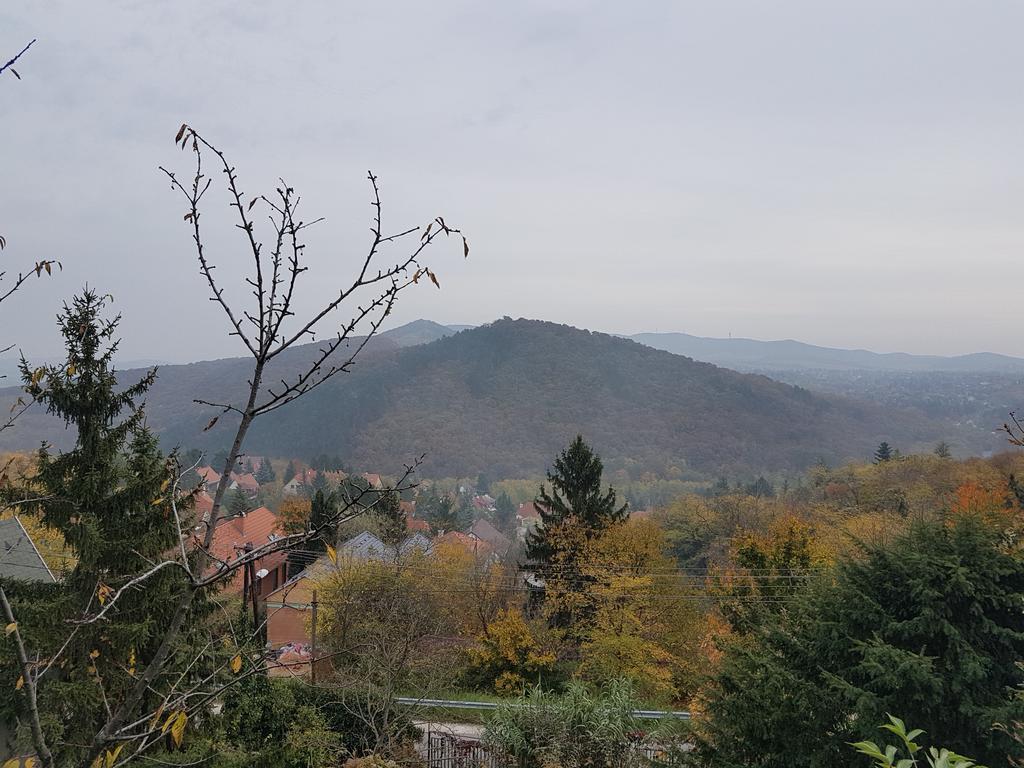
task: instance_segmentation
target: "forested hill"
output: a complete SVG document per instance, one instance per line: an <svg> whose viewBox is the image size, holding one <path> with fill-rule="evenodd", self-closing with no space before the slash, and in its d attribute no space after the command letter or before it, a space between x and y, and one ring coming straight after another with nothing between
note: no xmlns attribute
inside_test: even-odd
<svg viewBox="0 0 1024 768"><path fill-rule="evenodd" d="M414 456L426 453L425 475L469 475L484 470L497 477L529 475L544 470L555 453L580 431L610 463L644 468L660 473L673 465L707 471L799 468L822 458L831 462L868 455L882 439L908 450L928 448L945 434L922 416L819 395L757 375L742 374L652 348L624 339L541 321L503 320L406 349L385 338L369 346L352 373L342 375L290 406L265 417L254 426L247 446L250 453L304 457L322 453L338 453L355 466L393 473ZM237 392L246 375L245 360L232 359L163 367L148 403L149 422L168 443L221 449L227 441L227 417L208 433L201 431L216 412L191 404L196 397L219 402ZM36 413L0 436L5 448L33 446L60 433ZM314 345L296 350L286 367L308 358Z"/></svg>

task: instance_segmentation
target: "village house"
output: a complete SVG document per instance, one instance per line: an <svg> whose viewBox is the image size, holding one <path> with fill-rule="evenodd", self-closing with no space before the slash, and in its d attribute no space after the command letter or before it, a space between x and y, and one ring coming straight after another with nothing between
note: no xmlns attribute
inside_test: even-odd
<svg viewBox="0 0 1024 768"><path fill-rule="evenodd" d="M337 564L325 555L274 590L264 595L264 605L266 613L267 643L280 665L270 670L270 675L308 674L311 655L311 640L309 636L313 596L316 585L347 559L358 561L393 558L418 552L428 555L432 550L432 543L428 537L420 533L414 533L406 537L396 551L371 533L365 531L343 543L337 550Z"/></svg>
<svg viewBox="0 0 1024 768"><path fill-rule="evenodd" d="M265 507L260 507L249 512L219 521L210 548L210 554L213 560L209 570L214 571L223 565L233 563L246 552L263 546L276 540L280 534L277 517L273 512ZM261 599L285 582L287 559L286 552L275 552L257 560L252 569L255 580L255 595ZM229 583L231 588L242 590L246 582L245 568L238 568Z"/></svg>
<svg viewBox="0 0 1024 768"><path fill-rule="evenodd" d="M202 466L194 470L199 477L202 485L209 493L215 493L220 482L221 476L220 472L209 466Z"/></svg>
<svg viewBox="0 0 1024 768"><path fill-rule="evenodd" d="M533 501L521 503L518 508L516 515L517 524L516 531L517 538L521 541L525 540L527 534L535 529L541 523L540 513Z"/></svg>
<svg viewBox="0 0 1024 768"><path fill-rule="evenodd" d="M260 485L253 474L247 473L231 473L231 479L230 490L240 490L250 498L254 498L259 494Z"/></svg>
<svg viewBox="0 0 1024 768"><path fill-rule="evenodd" d="M410 533L421 533L429 536L430 532L430 528L429 524L426 520L415 517L416 502L414 501L400 501L400 509L404 513L406 530Z"/></svg>
<svg viewBox="0 0 1024 768"><path fill-rule="evenodd" d="M304 469L297 472L295 476L283 486L282 493L287 496L309 495L311 492L318 475L324 480L331 489L339 488L348 476L345 472L308 469Z"/></svg>
<svg viewBox="0 0 1024 768"><path fill-rule="evenodd" d="M482 518L475 521L470 529L470 533L477 539L486 543L494 553L501 557L505 556L511 548L512 542L509 538L502 533L492 524L487 520Z"/></svg>
<svg viewBox="0 0 1024 768"><path fill-rule="evenodd" d="M473 496L472 502L474 507L479 510L491 512L495 511L495 499L488 494L481 495Z"/></svg>

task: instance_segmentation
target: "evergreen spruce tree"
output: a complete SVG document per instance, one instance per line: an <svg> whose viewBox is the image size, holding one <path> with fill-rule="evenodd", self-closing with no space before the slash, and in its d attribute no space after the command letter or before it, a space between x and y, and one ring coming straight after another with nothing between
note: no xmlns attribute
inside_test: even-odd
<svg viewBox="0 0 1024 768"><path fill-rule="evenodd" d="M730 641L707 694L701 748L703 764L724 768L747 766L807 768L864 764L846 753L846 743L877 737L877 726L891 712L931 734L940 734L946 748L971 755L988 766L1007 766L1009 756L1024 757L1011 737L995 725L1024 721L1024 702L1016 694L1024 684L1024 618L1019 597L1024 591L1024 562L1008 543L1004 527L966 515L952 520L917 523L892 542L866 546L855 556L841 561L834 576L815 582L807 593L751 635Z"/></svg>
<svg viewBox="0 0 1024 768"><path fill-rule="evenodd" d="M325 474L321 471L317 471L314 476L313 480L311 484L311 488L314 493L318 492L322 492L326 493L329 492L329 484Z"/></svg>
<svg viewBox="0 0 1024 768"><path fill-rule="evenodd" d="M407 532L405 515L401 508L401 501L397 492L389 491L382 495L373 508L374 515L377 519L382 541L387 545L397 548L405 540Z"/></svg>
<svg viewBox="0 0 1024 768"><path fill-rule="evenodd" d="M495 502L495 514L494 518L496 527L501 531L506 533L512 530L515 524L515 518L516 508L507 492L503 491L498 497Z"/></svg>
<svg viewBox="0 0 1024 768"><path fill-rule="evenodd" d="M315 529L324 529L316 546L318 550L323 550L328 543L334 547L337 543L337 526L331 524L331 520L336 516L338 508L338 499L334 494L321 490L316 490L311 497L310 524Z"/></svg>
<svg viewBox="0 0 1024 768"><path fill-rule="evenodd" d="M490 493L490 479L484 471L478 474L475 486L477 494L483 495Z"/></svg>
<svg viewBox="0 0 1024 768"><path fill-rule="evenodd" d="M366 479L360 475L350 473L342 482L337 492L337 501L340 506L352 506L356 509L361 508L365 509L373 504L377 496Z"/></svg>
<svg viewBox="0 0 1024 768"><path fill-rule="evenodd" d="M337 514L338 504L338 496L321 490L313 493L310 500L310 513L309 524L311 528L325 528L320 536L310 540L303 547L289 550L287 557L287 569L289 578L304 570L325 552L328 544L334 547L338 545L338 537L337 526L325 525Z"/></svg>
<svg viewBox="0 0 1024 768"><path fill-rule="evenodd" d="M218 468L218 473L228 459L228 451L221 449L214 454L209 464L210 466Z"/></svg>
<svg viewBox="0 0 1024 768"><path fill-rule="evenodd" d="M256 471L255 476L256 480L262 485L272 483L275 479L275 474L271 463L268 459L263 459L258 470Z"/></svg>
<svg viewBox="0 0 1024 768"><path fill-rule="evenodd" d="M553 471L546 474L551 486L550 494L543 485L535 501L541 520L537 528L528 535L526 541L526 556L542 573L546 563L551 563L553 553L548 534L554 528L566 522L571 522L582 527L588 537L593 537L612 525L628 518L628 504L617 505L617 494L611 487L603 493L601 487L603 464L579 434L571 445L556 458Z"/></svg>
<svg viewBox="0 0 1024 768"><path fill-rule="evenodd" d="M282 479L282 483L285 484L289 483L291 480L295 478L297 471L293 460L289 460Z"/></svg>
<svg viewBox="0 0 1024 768"><path fill-rule="evenodd" d="M68 352L65 363L32 370L24 360L20 368L26 390L51 414L61 419L76 435L72 450L55 453L44 443L35 456L35 473L27 487L15 491L16 497L36 499L22 504L24 510L37 514L44 525L59 532L77 559L74 567L50 593L51 602L31 607L53 621L53 634L42 637L22 618L23 630L54 654L72 631L69 622L89 606L94 611L108 600L113 592L178 546L178 533L169 504L176 458L163 455L153 434L147 429L140 401L155 382L155 370L133 384L119 388L113 366L118 318L103 320L105 300L88 289L63 310L58 322ZM161 642L179 595L187 587L182 572L168 567L120 596L104 621L78 626L62 656L65 662L39 682L39 709L46 714L45 728L58 765L76 764L86 753L108 712L128 691ZM187 497L177 503L189 526Z"/></svg>
<svg viewBox="0 0 1024 768"><path fill-rule="evenodd" d="M568 609L563 607L548 613L551 624L564 630L567 639L578 644L588 631L593 614L593 601L589 597L595 580L583 572L583 554L579 549L613 525L623 522L628 516L628 504L618 505L615 489L601 490L603 464L579 434L571 445L556 458L553 471L546 474L551 486L550 494L542 484L535 502L542 522L526 537L526 556L538 575L546 581L561 580L562 591L578 594L581 598L576 606Z"/></svg>
<svg viewBox="0 0 1024 768"><path fill-rule="evenodd" d="M420 516L429 524L432 532L436 534L458 530L460 526L458 500L450 493L439 494L432 488L421 495L417 503L417 507L420 512Z"/></svg>
<svg viewBox="0 0 1024 768"><path fill-rule="evenodd" d="M754 483L749 486L747 491L749 495L761 498L773 498L775 495L774 487L765 477L759 476Z"/></svg>
<svg viewBox="0 0 1024 768"><path fill-rule="evenodd" d="M253 508L250 500L241 489L237 488L228 495L226 507L231 516L236 516L248 513Z"/></svg>
<svg viewBox="0 0 1024 768"><path fill-rule="evenodd" d="M879 445L874 454L874 463L878 464L890 461L894 458L893 450L887 442L883 441Z"/></svg>

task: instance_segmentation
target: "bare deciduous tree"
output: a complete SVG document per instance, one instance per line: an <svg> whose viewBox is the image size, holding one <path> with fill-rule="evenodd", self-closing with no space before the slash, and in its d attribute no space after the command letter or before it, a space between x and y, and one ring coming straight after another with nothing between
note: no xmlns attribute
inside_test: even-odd
<svg viewBox="0 0 1024 768"><path fill-rule="evenodd" d="M161 643L152 658L139 660L135 684L121 700L109 702L106 719L98 726L88 762L99 759L109 768L127 763L169 733L179 742L189 718L225 690L216 672L198 681L169 674L175 647L197 598L228 583L239 569L272 553L302 547L326 530L366 510L359 498L347 501L330 520L257 547L228 562L213 557L211 547L229 482L223 482L237 465L249 429L257 418L291 403L338 374L346 372L392 310L400 293L425 279L440 287L435 273L423 260L428 249L440 238L459 238L464 257L470 250L461 232L437 217L427 225L389 233L382 228L382 205L377 177L369 173L373 218L369 247L355 259L354 276L320 307L304 314L298 293L305 271L303 232L321 219L304 221L299 217L300 197L283 180L273 195L248 198L241 189L236 171L223 153L189 125L182 125L174 140L184 149L191 148L195 169L185 181L167 168L160 168L186 203L185 216L203 279L251 361L244 397L235 403L195 399L196 404L220 410L205 428L209 430L220 418L237 420L231 447L224 462L210 513L197 523L192 534L176 503L171 505L182 546L151 567L113 585L97 585L107 591L71 621L68 642L79 626L107 621L116 615L119 600L128 590L145 589L147 580L168 568L180 572L187 586L176 605ZM228 300L204 241L204 207L213 184L205 163L212 159L213 170L221 175L251 269L245 279L252 301L245 306L235 306ZM59 660L67 642L46 659L26 648L10 605L4 599L3 608L17 646L35 746L43 767L53 766L52 750L45 740L35 702L37 688ZM285 351L312 340L328 326L333 331L304 366L270 384L268 369ZM266 661L250 659L243 670L239 656L231 660L232 685L249 674L265 674ZM269 221L266 240L260 237L253 212L265 212ZM418 459L409 465L394 490L407 489ZM190 667L190 660L174 659L173 668ZM155 693L160 702L156 708L149 707Z"/></svg>

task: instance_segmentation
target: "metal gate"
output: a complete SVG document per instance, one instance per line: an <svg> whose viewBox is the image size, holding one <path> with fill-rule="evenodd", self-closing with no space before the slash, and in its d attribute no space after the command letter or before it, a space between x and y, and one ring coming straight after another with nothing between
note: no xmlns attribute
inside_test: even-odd
<svg viewBox="0 0 1024 768"><path fill-rule="evenodd" d="M458 737L451 734L430 732L427 739L427 763L429 768L507 768L509 764L505 757L490 750L478 739Z"/></svg>

